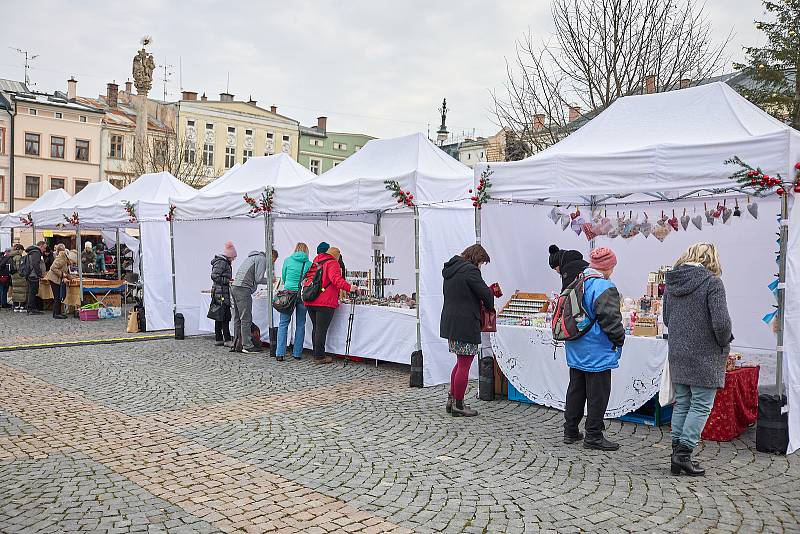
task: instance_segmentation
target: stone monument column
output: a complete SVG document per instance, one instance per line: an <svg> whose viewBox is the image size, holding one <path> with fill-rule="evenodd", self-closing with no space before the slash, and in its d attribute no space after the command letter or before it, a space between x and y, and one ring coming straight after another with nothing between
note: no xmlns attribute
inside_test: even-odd
<svg viewBox="0 0 800 534"><path fill-rule="evenodd" d="M146 46L152 42L148 36L142 39L142 47L133 58L132 74L134 79L134 83L137 90L137 118L135 134L135 151L143 150L147 143L148 121L147 98L148 93L152 86L153 72L155 68L155 63L152 54L147 52Z"/></svg>

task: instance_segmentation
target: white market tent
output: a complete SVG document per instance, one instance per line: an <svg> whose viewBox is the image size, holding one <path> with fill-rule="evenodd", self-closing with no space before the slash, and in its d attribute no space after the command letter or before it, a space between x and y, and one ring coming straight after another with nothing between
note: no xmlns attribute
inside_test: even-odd
<svg viewBox="0 0 800 534"><path fill-rule="evenodd" d="M623 295L642 295L646 273L672 263L690 243L712 239L721 251L729 305L734 323L735 345L747 351L775 354L775 337L760 317L774 308L775 300L767 287L776 271L774 238L781 207L776 195L752 200L728 178L738 168L723 163L734 155L768 173L792 180L795 162L800 161L800 133L777 121L740 96L725 84L717 83L672 92L622 98L570 136L546 150L522 161L491 164L492 198L498 201L483 208L482 231L489 254L507 253L503 263L494 262L486 269L507 287L530 288L533 283L547 284L552 275L544 258L549 243L589 252L587 239L565 231L546 220L552 206L579 206L594 214L615 210L648 214L654 222L660 214L685 209L687 214L725 201L742 203L743 216L729 224L675 232L662 242L640 236L626 240L597 237L597 245L612 246L620 260L614 278ZM790 413L791 451L800 447L800 308L787 293L783 371ZM787 287L797 286L800 280L800 253L800 240L789 240ZM515 261L514 250L533 250L539 261ZM538 232L523 235L514 229L532 217ZM761 204L759 219L748 216L743 204ZM475 168L475 180L488 168L483 163Z"/></svg>
<svg viewBox="0 0 800 534"><path fill-rule="evenodd" d="M334 232L341 230L343 221L360 221L375 224L385 215L411 221L416 211L419 216L419 259L422 273L418 294L419 312L422 321L420 338L427 359L445 356L446 365L452 366L445 341L438 338L439 317L441 310L441 266L450 257L475 240L472 229L473 214L466 199L472 182L471 171L436 147L422 133L398 138L369 141L361 150L330 171L314 179L294 185L274 184L274 208L267 221L276 220L279 233L296 222L283 219L313 219L327 221ZM186 220L234 218L255 223L247 214L249 209L238 192L229 199L207 202L198 197L187 202L176 202L174 225L176 229ZM218 251L226 239L234 240L241 257L248 249L239 245L245 235L254 249L263 250L263 245L256 244L263 234L263 224L236 234L226 233L212 236ZM418 209L400 207L386 188L385 180L397 180L403 189L412 193ZM392 352L392 345L416 347L414 328L409 340L391 340L385 336L373 338L373 344L382 344L387 352ZM410 352L397 356L407 363L410 359ZM245 169L246 165L229 176L233 178ZM177 265L182 261L181 254L176 251ZM179 294L178 303L179 312L183 304ZM410 224L406 232L414 235ZM428 384L439 382L425 378ZM209 234L203 231L204 238L209 240ZM311 244L311 237L307 236L304 240ZM292 243L292 239L284 237L286 243ZM267 232L268 239L272 244L271 233ZM362 245L370 248L370 240ZM412 250L405 250L406 258ZM371 356L361 351L358 355Z"/></svg>
<svg viewBox="0 0 800 534"><path fill-rule="evenodd" d="M120 191L108 181L92 182L75 195L56 206L43 209L38 209L33 212L32 216L36 222L38 227L49 228L54 228L65 223L64 217L70 217L72 214L94 206L102 204L108 198Z"/></svg>
<svg viewBox="0 0 800 534"><path fill-rule="evenodd" d="M56 189L52 190L48 190L35 201L28 206L7 215L0 221L0 228L29 228L26 224L21 221L21 218L29 216L34 212L40 212L57 206L71 198L69 194L62 189ZM34 227L37 221L34 219Z"/></svg>

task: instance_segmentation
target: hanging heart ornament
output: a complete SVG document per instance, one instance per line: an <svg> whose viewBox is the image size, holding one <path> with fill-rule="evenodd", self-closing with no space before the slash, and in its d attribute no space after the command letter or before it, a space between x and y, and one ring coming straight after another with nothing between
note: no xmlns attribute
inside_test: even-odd
<svg viewBox="0 0 800 534"><path fill-rule="evenodd" d="M589 223L585 223L582 228L584 234L588 241L590 241L596 238L598 234L595 231L595 226Z"/></svg>
<svg viewBox="0 0 800 534"><path fill-rule="evenodd" d="M747 209L750 214L756 219L758 218L758 204L754 202L752 203L747 205Z"/></svg>
<svg viewBox="0 0 800 534"><path fill-rule="evenodd" d="M572 220L571 225L571 229L578 235L582 234L583 228L584 223L585 225L585 219L580 216Z"/></svg>
<svg viewBox="0 0 800 534"><path fill-rule="evenodd" d="M715 221L715 210L711 209L713 210L707 210L705 213L706 220L709 224L713 225Z"/></svg>
<svg viewBox="0 0 800 534"><path fill-rule="evenodd" d="M683 229L685 231L687 230L691 219L689 215L685 214L680 218L680 222Z"/></svg>
<svg viewBox="0 0 800 534"><path fill-rule="evenodd" d="M723 223L727 223L730 219L733 214L733 210L729 208L725 208L722 213L722 217Z"/></svg>
<svg viewBox="0 0 800 534"><path fill-rule="evenodd" d="M653 225L649 221L648 217L646 215L644 220L639 226L639 230L642 235L646 238L650 236L653 230Z"/></svg>
<svg viewBox="0 0 800 534"><path fill-rule="evenodd" d="M668 220L668 224L672 227L674 231L678 231L679 227L679 222L677 217L674 216Z"/></svg>
<svg viewBox="0 0 800 534"><path fill-rule="evenodd" d="M552 221L555 224L557 224L561 221L562 213L560 209L556 207L553 207L550 211L549 215L548 216Z"/></svg>
<svg viewBox="0 0 800 534"><path fill-rule="evenodd" d="M663 242L667 236L672 230L671 226L667 225L662 225L660 224L655 227L653 234L659 241Z"/></svg>
<svg viewBox="0 0 800 534"><path fill-rule="evenodd" d="M693 217L692 217L691 221L695 227L699 230L702 230L702 224L703 218L701 215L697 215Z"/></svg>
<svg viewBox="0 0 800 534"><path fill-rule="evenodd" d="M561 215L561 224L562 230L566 230L570 225L572 221L572 220L569 214L565 213Z"/></svg>

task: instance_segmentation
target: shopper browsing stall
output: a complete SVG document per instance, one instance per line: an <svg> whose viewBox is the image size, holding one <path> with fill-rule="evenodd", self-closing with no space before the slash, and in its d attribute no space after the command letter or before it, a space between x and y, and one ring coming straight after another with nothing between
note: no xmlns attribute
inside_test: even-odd
<svg viewBox="0 0 800 534"><path fill-rule="evenodd" d="M25 310L27 298L28 284L26 278L21 271L23 259L24 247L20 244L15 244L10 255L11 289L11 293L13 304L13 311L17 312L21 312Z"/></svg>
<svg viewBox="0 0 800 534"><path fill-rule="evenodd" d="M93 246L91 242L87 241L84 246L84 250L81 255L82 269L84 273L94 272L97 257L94 251Z"/></svg>
<svg viewBox="0 0 800 534"><path fill-rule="evenodd" d="M317 248L317 255L314 260L314 265L308 270L303 283L304 301L313 325L313 363L318 364L332 363L333 359L326 355L325 349L328 329L333 318L334 313L339 304L339 290L351 291L351 285L344 279L338 262L335 257L328 253L331 247L328 243L322 242ZM306 288L317 285L319 282L319 292L313 299L305 300ZM318 277L317 272L321 273Z"/></svg>
<svg viewBox="0 0 800 534"><path fill-rule="evenodd" d="M252 296L258 285L271 284L270 280L265 277L267 269L267 258L265 253L261 251L251 251L237 272L230 289L233 302L234 328L234 339L233 352L256 353L262 350L253 343L244 348L245 341L251 337L252 324Z"/></svg>
<svg viewBox="0 0 800 534"><path fill-rule="evenodd" d="M224 246L222 254L216 255L211 262L212 267L211 278L213 284L211 302L207 316L215 322L215 346L224 346L232 342L232 338L229 327L231 316L231 283L233 278L232 269L232 263L238 255L232 241L227 241Z"/></svg>
<svg viewBox="0 0 800 534"><path fill-rule="evenodd" d="M50 284L53 296L53 319L66 319L67 317L62 312L62 285L64 281L73 278L69 271L70 266L77 264L77 254L71 251L67 253L63 244L57 245L54 253L55 259L42 280Z"/></svg>
<svg viewBox="0 0 800 534"><path fill-rule="evenodd" d="M40 281L46 271L43 259L43 255L46 245L44 241L39 241L36 246L31 246L26 249L26 256L20 267L23 275L27 280L27 313L30 315L41 315L40 302L37 297Z"/></svg>
<svg viewBox="0 0 800 534"><path fill-rule="evenodd" d="M584 439L584 448L611 451L617 450L619 445L603 437L604 424L603 420L609 401L611 389L611 370L618 367L625 338L625 331L622 320L620 298L616 285L609 280L617 263L616 255L609 248L601 247L591 251L589 267L583 271L583 307L592 323L591 328L581 337L572 341L566 341L566 360L571 373L566 396L564 434L564 442L570 444ZM586 408L585 438L579 431L579 424Z"/></svg>
<svg viewBox="0 0 800 534"><path fill-rule="evenodd" d="M732 325L728 310L724 285L720 278L722 269L716 248L713 244L700 243L692 246L678 259L674 269L666 274L666 285L663 309L664 322L669 329L669 368L675 392L676 403L672 415L672 443L671 472L676 475L682 472L695 476L702 476L706 471L690 457L698 443L715 400L717 389L724 387L726 364L732 338Z"/></svg>
<svg viewBox="0 0 800 534"><path fill-rule="evenodd" d="M312 265L308 255L308 246L300 241L296 246L292 255L285 259L282 266L281 277L283 281L285 290L295 292L294 302L295 306L293 312L295 316L295 331L292 354L295 359L301 359L303 349L307 309L299 295L301 282ZM281 313L277 337L276 358L282 360L286 354L286 350L289 324L293 313Z"/></svg>
<svg viewBox="0 0 800 534"><path fill-rule="evenodd" d="M481 277L480 268L491 260L487 252L481 245L476 244L471 246L445 263L442 272L444 301L440 323L440 337L448 340L449 351L456 355L456 362L451 374L451 384L445 411L455 416L475 417L479 413L464 404L464 398L467 387L470 367L474 358L478 354L481 334L481 303L488 310L494 309L494 293Z"/></svg>
<svg viewBox="0 0 800 534"><path fill-rule="evenodd" d="M562 250L554 244L549 246L549 264L551 268L561 275L562 283L562 291L568 287L590 264L583 259L583 255L578 250Z"/></svg>

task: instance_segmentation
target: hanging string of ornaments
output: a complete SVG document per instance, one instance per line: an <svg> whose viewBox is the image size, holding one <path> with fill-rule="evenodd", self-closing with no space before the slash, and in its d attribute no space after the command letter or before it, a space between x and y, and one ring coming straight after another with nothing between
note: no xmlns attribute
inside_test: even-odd
<svg viewBox="0 0 800 534"><path fill-rule="evenodd" d="M69 224L73 226L77 226L80 224L79 217L77 212L72 212L74 213L70 216L63 215L64 220Z"/></svg>
<svg viewBox="0 0 800 534"><path fill-rule="evenodd" d="M482 172L474 194L473 193L473 189L469 189L469 193L472 194L471 199L473 207L479 210L491 199L490 191L492 184L490 177L494 172L488 165L486 170Z"/></svg>
<svg viewBox="0 0 800 534"><path fill-rule="evenodd" d="M129 223L133 224L137 222L137 218L134 204L129 201L123 201L123 205L126 212L129 218Z"/></svg>
<svg viewBox="0 0 800 534"><path fill-rule="evenodd" d="M264 191L261 194L259 200L246 194L243 195L244 202L250 207L248 214L250 216L255 216L266 213L271 213L273 209L274 197L274 187L266 187Z"/></svg>
<svg viewBox="0 0 800 534"><path fill-rule="evenodd" d="M172 204L170 204L168 211L168 212L165 216L166 221L171 223L174 219L174 213L176 209L176 205Z"/></svg>
<svg viewBox="0 0 800 534"><path fill-rule="evenodd" d="M404 191L397 180L385 180L384 182L386 190L390 191L392 193L392 197L395 198L398 204L403 204L408 207L415 207L414 196L410 191Z"/></svg>
<svg viewBox="0 0 800 534"><path fill-rule="evenodd" d="M777 195L782 196L791 190L796 193L800 193L800 162L796 163L794 167L795 175L794 180L790 182L783 179L780 174L773 177L766 174L758 167L753 167L740 159L737 155L725 161L725 164L737 165L740 169L729 177L743 188L748 188L753 189L754 194L761 196L774 190Z"/></svg>
<svg viewBox="0 0 800 534"><path fill-rule="evenodd" d="M20 222L26 226L27 227L32 227L33 225L32 215L30 213L28 214L23 216L19 218Z"/></svg>

